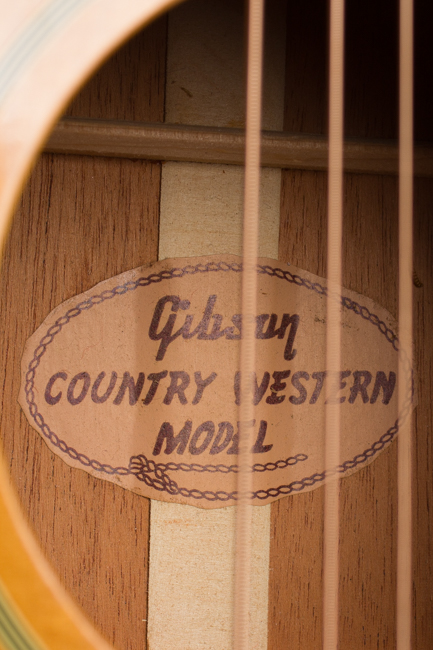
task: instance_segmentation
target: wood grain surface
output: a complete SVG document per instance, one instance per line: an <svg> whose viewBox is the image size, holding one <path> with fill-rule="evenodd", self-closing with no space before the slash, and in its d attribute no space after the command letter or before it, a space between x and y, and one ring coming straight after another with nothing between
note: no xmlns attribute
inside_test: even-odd
<svg viewBox="0 0 433 650"><path fill-rule="evenodd" d="M340 643L342 648L395 648L397 473L397 444L392 444L372 465L341 481L340 562ZM323 488L309 494L293 496L272 504L272 522L269 615L269 648L293 647L305 650L320 648L322 633L322 566ZM428 505L433 495L430 477L432 458L431 442L432 338L427 325L432 316L432 181L417 179L415 186L415 268L424 286L415 290L415 356L419 387L418 404L415 412L414 457L414 603L413 648L424 650L433 644L431 597L431 535L432 517ZM396 50L396 7L388 2L381 3L379 11L375 2L348 5L346 45L346 93L345 134L355 137L395 137L397 125ZM369 296L397 316L398 264L397 217L397 180L382 176L346 174L344 189L343 286ZM325 10L315 1L315 8L293 3L288 13L286 104L285 128L302 132L325 132L326 94L326 21L319 14ZM326 275L326 173L284 170L282 180L280 236L280 258L322 276ZM430 123L421 119L432 109L431 95L417 88L416 133L420 139L430 139ZM431 59L431 47L418 28L417 52L423 52L421 77ZM309 47L301 47L299 32L305 35Z"/></svg>
<svg viewBox="0 0 433 650"><path fill-rule="evenodd" d="M157 259L160 173L160 163L103 158L43 155L30 179L17 212L5 252L0 289L2 340L1 358L3 369L2 436L11 474L28 517L45 552L68 590L82 606L101 632L118 648L146 648L149 501L111 484L90 478L86 473L71 469L50 452L40 437L28 426L16 400L20 378L20 359L25 341L53 308L66 299L91 287L99 281L139 265L149 264ZM140 34L109 62L74 101L68 114L119 119L163 120L166 20L162 20Z"/></svg>

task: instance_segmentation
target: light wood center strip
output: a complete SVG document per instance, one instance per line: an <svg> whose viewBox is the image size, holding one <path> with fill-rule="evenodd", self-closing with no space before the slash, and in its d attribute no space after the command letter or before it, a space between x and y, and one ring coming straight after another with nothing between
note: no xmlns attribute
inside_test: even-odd
<svg viewBox="0 0 433 650"><path fill-rule="evenodd" d="M230 650L233 646L233 619L235 556L235 507L205 510L191 506L151 501L148 636L150 650ZM215 132L232 124L242 125L245 119L244 36L244 4L242 0L189 0L169 16L166 103L166 120L187 125L203 121ZM244 169L239 165L199 164L187 160L183 162L167 162L162 169L159 258L228 253L242 255L242 221L244 202ZM254 650L267 650L267 629L270 526L270 505L252 508L251 537L251 574L248 611L249 643ZM269 8L267 28L271 34L272 55L268 57L265 76L272 81L263 109L265 126L269 129L280 129L283 121L285 25L280 12L286 3L276 0ZM278 250L281 173L279 169L264 169L260 178L260 196L259 255L277 258Z"/></svg>
<svg viewBox="0 0 433 650"><path fill-rule="evenodd" d="M242 165L245 158L245 130L237 128L173 124L138 123L72 118L67 118L58 123L46 144L45 151L53 153L116 157L170 161L218 163ZM291 134L287 132L264 130L262 134L261 151L261 165L267 167L318 170L326 170L328 166L328 142L326 137L318 135ZM398 174L398 145L395 141L356 139L347 139L344 144L344 170L352 173ZM420 144L415 149L414 163L415 175L433 177L433 147Z"/></svg>

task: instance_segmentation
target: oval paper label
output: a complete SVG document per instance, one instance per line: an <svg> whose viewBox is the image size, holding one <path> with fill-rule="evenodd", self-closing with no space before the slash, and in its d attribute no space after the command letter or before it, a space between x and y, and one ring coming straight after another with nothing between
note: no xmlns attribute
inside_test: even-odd
<svg viewBox="0 0 433 650"><path fill-rule="evenodd" d="M240 339L243 331L240 304L242 269L240 257L217 257L164 260L149 268L139 268L110 279L58 306L27 342L23 358L20 403L31 423L54 452L70 465L148 497L211 508L236 504ZM326 281L293 267L283 268L275 260L258 259L258 304L256 322L256 371L251 380L251 398L255 405L255 420L250 422L253 440L253 504L261 505L290 494L315 489L336 472L345 477L371 462L396 436L399 424L412 408L412 372L403 377L408 392L403 414L397 415L397 383L398 343L395 323L386 311L368 299L344 289L338 298L342 305L342 360L339 392L331 394L331 383L325 362L326 311ZM341 402L341 464L336 468L324 467L325 402Z"/></svg>

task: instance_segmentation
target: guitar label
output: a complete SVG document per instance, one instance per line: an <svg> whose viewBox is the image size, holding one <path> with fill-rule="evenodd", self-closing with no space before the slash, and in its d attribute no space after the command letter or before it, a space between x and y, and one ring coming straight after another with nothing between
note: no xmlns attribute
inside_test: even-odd
<svg viewBox="0 0 433 650"><path fill-rule="evenodd" d="M148 268L135 269L108 280L58 306L28 340L23 357L20 403L32 427L41 435L51 450L72 466L150 498L211 508L235 505L239 426L240 382L239 359L242 330L241 295L242 259L232 256L164 260ZM385 310L368 299L344 289L332 297L341 303L342 323L341 371L333 379L326 367L325 350L327 281L293 267L286 267L273 260L259 258L257 313L255 317L256 369L250 379L250 396L256 416L251 421L253 490L252 503L259 505L322 485L332 475L348 476L373 461L396 437L398 429L413 407L413 371L406 363L405 376L399 378L397 324ZM325 404L341 404L341 462L337 468L324 467ZM404 382L407 397L401 414L397 413L397 383Z"/></svg>

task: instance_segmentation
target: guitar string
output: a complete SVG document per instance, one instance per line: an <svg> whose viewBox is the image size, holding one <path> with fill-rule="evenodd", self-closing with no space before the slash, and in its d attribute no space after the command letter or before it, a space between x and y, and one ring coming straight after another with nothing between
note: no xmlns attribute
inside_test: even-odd
<svg viewBox="0 0 433 650"><path fill-rule="evenodd" d="M329 70L329 145L328 178L328 215L327 272L329 290L327 300L326 357L326 366L338 392L340 382L341 360L341 305L339 300L333 300L331 295L335 292L341 293L342 277L343 173L343 116L344 94L344 0L331 0L330 7ZM324 520L323 581L323 650L336 650L338 645L339 575L339 482L338 475L325 484ZM337 467L340 462L340 403L325 403L325 467Z"/></svg>
<svg viewBox="0 0 433 650"><path fill-rule="evenodd" d="M251 428L246 424L254 418L254 406L248 397L251 377L255 367L255 324L257 281L256 265L257 261L260 174L261 115L263 28L264 0L249 0L248 11L248 36L245 171L243 228L242 323L243 334L240 357L241 381L241 397L239 411L240 428L237 485L239 497L236 514L234 631L234 650L247 650L249 646L249 616L252 524L252 504L251 499L253 475L249 469L252 465L251 452Z"/></svg>
<svg viewBox="0 0 433 650"><path fill-rule="evenodd" d="M399 326L400 348L405 351L407 359L412 367L413 309L413 119L413 0L400 0L399 85ZM397 585L396 628L397 650L410 650L411 644L412 609L412 432L412 418L410 414L399 431L397 476L398 490L397 544ZM398 412L401 413L404 388L403 382L398 383ZM398 364L398 377L403 377L403 359L400 352Z"/></svg>

